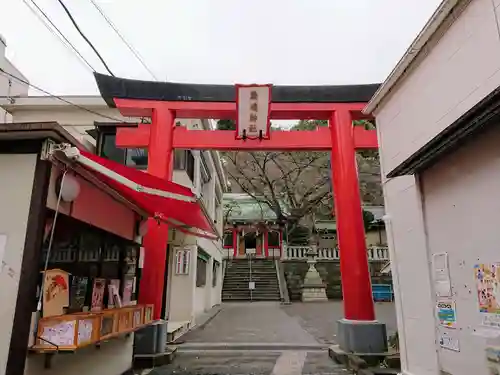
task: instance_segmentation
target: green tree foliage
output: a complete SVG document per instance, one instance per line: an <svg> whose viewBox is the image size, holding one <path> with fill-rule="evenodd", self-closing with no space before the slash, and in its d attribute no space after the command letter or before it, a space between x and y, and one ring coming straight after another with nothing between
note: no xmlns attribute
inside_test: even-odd
<svg viewBox="0 0 500 375"><path fill-rule="evenodd" d="M234 121L232 120L218 120L217 125L217 129L220 130L234 130L236 129L236 125Z"/></svg>

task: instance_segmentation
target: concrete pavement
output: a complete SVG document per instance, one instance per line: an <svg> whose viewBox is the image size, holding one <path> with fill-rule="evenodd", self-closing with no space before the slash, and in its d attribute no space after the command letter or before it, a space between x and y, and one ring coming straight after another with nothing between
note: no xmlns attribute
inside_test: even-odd
<svg viewBox="0 0 500 375"><path fill-rule="evenodd" d="M151 371L149 375L165 375L169 374L184 375L244 375L252 374L259 375L344 375L348 373L343 367L334 363L328 356L327 347L329 343L335 342L336 320L342 318L342 302L332 302L304 304L299 303L285 306L272 302L253 302L251 303L230 303L222 305L222 311L206 325L185 335L178 347L178 355L172 364ZM376 308L378 319L386 323L390 332L394 330L395 324L394 304L377 304Z"/></svg>

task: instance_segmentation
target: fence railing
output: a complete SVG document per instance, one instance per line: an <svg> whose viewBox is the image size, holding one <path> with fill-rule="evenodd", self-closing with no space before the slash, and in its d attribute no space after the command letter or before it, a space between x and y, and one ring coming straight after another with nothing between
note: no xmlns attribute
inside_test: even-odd
<svg viewBox="0 0 500 375"><path fill-rule="evenodd" d="M310 248L306 246L286 246L283 256L283 259L307 259L307 253ZM387 246L372 246L367 249L367 253L369 261L384 260L389 260L389 252ZM321 259L336 260L340 259L340 250L337 248L318 248L318 254L316 259L321 260Z"/></svg>

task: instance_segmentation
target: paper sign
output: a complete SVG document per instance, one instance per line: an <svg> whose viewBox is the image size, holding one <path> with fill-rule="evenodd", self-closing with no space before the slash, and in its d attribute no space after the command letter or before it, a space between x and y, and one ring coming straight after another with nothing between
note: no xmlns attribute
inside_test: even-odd
<svg viewBox="0 0 500 375"><path fill-rule="evenodd" d="M254 290L255 288L255 282L251 281L250 283L249 281L249 288L250 290Z"/></svg>
<svg viewBox="0 0 500 375"><path fill-rule="evenodd" d="M441 326L449 328L456 328L456 306L454 300L440 300L442 301L437 301L436 306L436 310L437 316Z"/></svg>
<svg viewBox="0 0 500 375"><path fill-rule="evenodd" d="M483 325L497 328L500 328L500 263L490 263L488 264L476 264L474 267L474 276L476 283L478 302L478 309L481 316L482 322Z"/></svg>
<svg viewBox="0 0 500 375"><path fill-rule="evenodd" d="M433 261L432 259L433 268L433 272L434 286L435 292L438 297L451 297L452 293L448 262L448 253L438 253L433 255Z"/></svg>
<svg viewBox="0 0 500 375"><path fill-rule="evenodd" d="M140 247L139 251L138 268L142 269L144 266L144 258L145 254L144 253L144 247Z"/></svg>
<svg viewBox="0 0 500 375"><path fill-rule="evenodd" d="M442 348L458 352L460 351L459 340L451 335L446 333L444 333L440 336L439 341L439 343Z"/></svg>

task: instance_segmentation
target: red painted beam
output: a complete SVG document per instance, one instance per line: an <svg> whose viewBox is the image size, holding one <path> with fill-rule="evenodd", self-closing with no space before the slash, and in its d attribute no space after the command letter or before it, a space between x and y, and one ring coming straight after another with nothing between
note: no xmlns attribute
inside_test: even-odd
<svg viewBox="0 0 500 375"><path fill-rule="evenodd" d="M326 127L311 131L273 131L270 140L236 140L234 131L218 130L188 130L184 127L175 127L172 147L182 149L209 149L220 150L273 151L327 151L331 149L330 131ZM116 146L124 148L147 148L149 144L149 125L142 125L138 128L123 127L117 129ZM378 147L376 131L355 126L354 131L355 149L372 149Z"/></svg>
<svg viewBox="0 0 500 375"><path fill-rule="evenodd" d="M378 149L378 143L377 134L376 130L367 130L360 126L354 126L354 145L355 149Z"/></svg>
<svg viewBox="0 0 500 375"><path fill-rule="evenodd" d="M115 103L122 115L129 117L148 117L152 115L152 110L161 108L170 110L174 112L177 119L184 118L230 119L235 119L236 115L236 103L232 102L205 102L175 101L171 102L165 101L137 100L127 99L115 99ZM309 119L328 120L333 112L339 110L346 110L351 112L354 120L362 117L361 112L367 103L271 103L271 119L282 119L286 120L295 119Z"/></svg>

